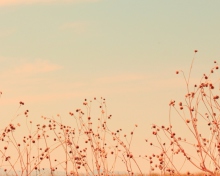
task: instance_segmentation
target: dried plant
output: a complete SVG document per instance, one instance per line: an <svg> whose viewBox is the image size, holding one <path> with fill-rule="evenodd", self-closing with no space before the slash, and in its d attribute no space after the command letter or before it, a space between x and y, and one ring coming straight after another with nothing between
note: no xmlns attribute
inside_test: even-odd
<svg viewBox="0 0 220 176"><path fill-rule="evenodd" d="M23 110L25 106L24 102L20 101L17 114L5 128L0 131L0 168L4 170L4 176L14 175L21 176L39 175L38 176L47 174L52 176L59 175L58 171L64 172L66 176L83 174L87 175L100 176L116 175L116 167L120 162L123 167L122 170L126 170L126 175L137 175L134 171L138 170L138 175L144 175L131 149L136 124L129 135L122 134L122 129L112 131L107 123L113 118L107 112L106 100L102 97L99 101L95 97L93 101L83 100L83 108L78 108L73 111L69 112L68 123L63 122L63 118L59 114L55 117L42 117L41 123L35 124L29 116L29 110ZM206 175L219 175L220 165L220 110L218 90L217 89L219 82L213 80L213 73L219 69L219 67L216 61L208 74L204 74L199 82L192 86L191 81L191 74L197 50L196 51L191 64L188 76L182 71L176 71L176 75L182 73L186 86L186 93L183 101L177 103L174 99L169 102L169 112L168 125L152 125L152 135L155 136L157 143L149 142L149 144L159 150L159 153L147 154L144 158L150 165L150 175L154 175L159 171L161 175L181 175L182 169L185 165L194 167ZM93 115L91 106L96 103L98 110L98 114ZM182 123L177 126L173 122L173 115L176 119L179 117ZM20 118L25 118L24 124L20 122ZM180 132L180 128L185 131L185 136ZM186 175L192 174L189 170ZM0 97L2 96L2 92L0 92Z"/></svg>
<svg viewBox="0 0 220 176"><path fill-rule="evenodd" d="M99 101L94 98L94 101L98 102L99 110L100 114L96 117L92 117L91 110L92 101L88 101L85 99L83 103L85 112L81 109L76 109L75 112L69 112L69 122L66 126L62 121L62 117L59 115L55 118L42 117L42 124L38 124L34 125L32 121L28 120L28 110L25 111L23 117L18 115L13 118L11 122L3 131L0 135L1 145L0 153L1 159L0 164L0 168L4 168L5 174L22 175L28 176L32 174L45 175L45 170L49 171L51 176L56 175L57 170L64 171L66 175L79 175L83 173L87 175L115 175L115 166L120 162L122 162L128 175L133 175L133 165L137 166L141 174L141 171L130 149L134 130L130 133L130 140L126 136L121 136L122 129L120 129L115 132L111 131L108 126L108 121L111 120L112 116L107 114L107 109L105 99L103 98ZM19 133L19 128L24 132L25 127L26 131L24 136L16 136L16 133ZM26 123L22 124L18 123L19 118L26 118ZM19 110L24 104L23 102L19 102Z"/></svg>
<svg viewBox="0 0 220 176"><path fill-rule="evenodd" d="M193 64L197 50L195 50L195 54L191 64L188 77L187 78L183 71L176 71L176 74L182 73L186 84L186 94L183 101L178 103L174 100L171 100L169 104L169 126L161 125L163 126L155 125L151 126L153 130L152 134L156 137L158 143L156 145L152 144L154 146L160 149L160 154L149 157L152 170L159 169L162 174L176 174L181 175L180 173L183 166L188 164L208 175L218 175L220 167L220 127L219 129L220 121L220 110L218 90L217 90L219 82L212 80L212 76L219 67L216 61L214 61L214 66L208 74L204 74L199 82L193 86L190 83ZM179 118L182 120L182 126L175 126L175 123L172 123L172 118ZM187 136L185 136L179 132L182 127ZM190 170L186 174L191 175ZM178 164L182 163L182 165Z"/></svg>

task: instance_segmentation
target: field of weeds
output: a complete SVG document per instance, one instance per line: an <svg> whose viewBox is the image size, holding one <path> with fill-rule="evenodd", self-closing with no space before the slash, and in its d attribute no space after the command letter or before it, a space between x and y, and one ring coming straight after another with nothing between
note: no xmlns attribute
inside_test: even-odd
<svg viewBox="0 0 220 176"><path fill-rule="evenodd" d="M150 165L149 173L144 173L141 168L138 160L139 156L134 156L131 147L135 130L139 126L135 124L130 134L125 135L121 133L122 129L112 131L108 121L113 120L111 115L107 113L107 107L105 98L95 98L92 100L83 99L82 107L68 113L74 123L70 124L63 123L61 115L51 118L42 116L42 123L36 123L28 118L29 110L25 109L25 102L21 101L19 103L18 111L23 113L14 116L9 124L1 130L0 137L1 142L0 147L0 161L1 175L9 176L12 175L23 175L27 176L34 175L50 175L54 176L59 175L121 175L149 175L153 176L160 175L219 175L220 163L220 138L219 117L220 113L219 94L219 80L213 80L212 76L219 68L218 63L214 60L214 65L207 74L202 75L200 82L192 85L190 81L193 64L197 50L195 50L191 66L188 75L181 71L176 71L176 74L182 74L186 85L186 92L185 97L182 102L170 101L169 108L168 126L152 124L152 134L148 134L155 136L157 143L153 143L146 140L146 146L155 148L160 151L157 153L149 153L145 156L141 156L142 161ZM172 124L172 113L175 112L175 118L179 117L184 127L190 132L191 136L184 137L178 134L178 128ZM183 174L178 163L187 164L202 172L198 174L194 174L189 171ZM94 117L91 113L93 103L98 109L99 114ZM118 174L115 166L119 164L124 166L120 169L126 172L125 174ZM25 116L25 121L20 122L19 117Z"/></svg>

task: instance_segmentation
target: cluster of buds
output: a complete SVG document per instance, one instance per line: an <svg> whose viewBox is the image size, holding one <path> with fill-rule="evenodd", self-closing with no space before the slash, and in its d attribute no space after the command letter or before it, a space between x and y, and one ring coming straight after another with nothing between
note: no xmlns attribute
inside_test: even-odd
<svg viewBox="0 0 220 176"><path fill-rule="evenodd" d="M169 104L169 106L174 106L175 104L175 100L171 100Z"/></svg>
<svg viewBox="0 0 220 176"><path fill-rule="evenodd" d="M71 112L69 112L69 115L73 116L74 114Z"/></svg>
<svg viewBox="0 0 220 176"><path fill-rule="evenodd" d="M20 101L19 103L20 105L24 105L24 102Z"/></svg>
<svg viewBox="0 0 220 176"><path fill-rule="evenodd" d="M25 116L28 117L28 114L29 110L26 110L24 113Z"/></svg>

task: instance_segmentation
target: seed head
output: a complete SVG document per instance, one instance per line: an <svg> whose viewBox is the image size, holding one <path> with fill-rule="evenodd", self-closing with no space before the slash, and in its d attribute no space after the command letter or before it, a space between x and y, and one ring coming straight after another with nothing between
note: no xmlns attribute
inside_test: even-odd
<svg viewBox="0 0 220 176"><path fill-rule="evenodd" d="M20 101L19 103L20 105L24 105L24 102Z"/></svg>

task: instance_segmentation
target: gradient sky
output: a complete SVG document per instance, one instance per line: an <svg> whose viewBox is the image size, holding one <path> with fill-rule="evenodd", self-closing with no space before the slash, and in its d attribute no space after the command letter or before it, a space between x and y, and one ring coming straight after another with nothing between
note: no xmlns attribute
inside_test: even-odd
<svg viewBox="0 0 220 176"><path fill-rule="evenodd" d="M7 124L16 112L19 101L25 101L25 109L29 109L30 117L38 119L41 115L48 116L54 116L59 113L68 120L68 112L82 107L83 98L103 97L107 98L108 112L114 116L111 122L112 129L124 128L127 132L133 129L134 124L139 124L136 134L136 147L142 143L145 138L151 138L151 124L167 124L169 105L171 99L183 99L186 92L182 75L175 75L175 71L181 69L187 73L196 48L199 51L196 56L193 78L199 78L210 69L214 61L220 58L219 48L220 44L220 0L211 1L203 0L186 0L182 1L168 0L86 0L0 0L0 89L3 93L0 100L1 108L1 124ZM144 151L148 146L142 146Z"/></svg>

